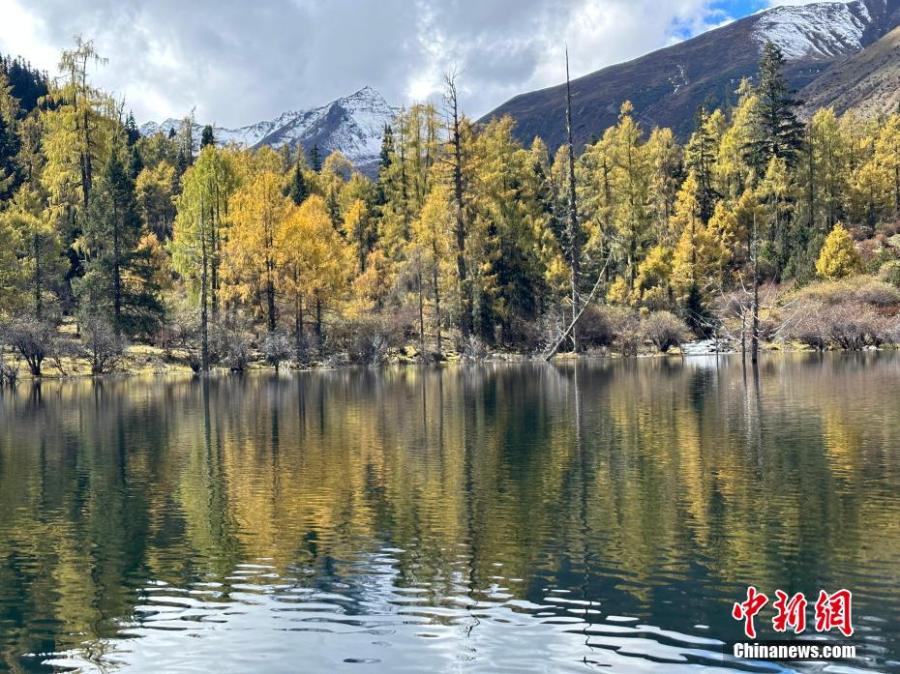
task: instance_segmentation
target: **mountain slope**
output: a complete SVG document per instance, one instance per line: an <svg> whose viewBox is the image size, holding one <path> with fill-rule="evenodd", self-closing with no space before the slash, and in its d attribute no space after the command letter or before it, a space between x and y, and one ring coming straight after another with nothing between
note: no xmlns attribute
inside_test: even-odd
<svg viewBox="0 0 900 674"><path fill-rule="evenodd" d="M862 51L833 65L801 91L800 98L805 102L804 113L807 117L820 107L833 107L839 115L851 109L865 116L893 112L900 108L900 26Z"/></svg>
<svg viewBox="0 0 900 674"><path fill-rule="evenodd" d="M286 145L295 148L298 144L308 151L317 145L323 157L338 149L360 170L369 171L378 163L384 126L392 121L398 110L387 103L380 93L370 87L365 87L351 95L313 109L286 112L273 119L234 129L214 127L214 135L218 144L225 145L232 143L251 148L267 145L277 148ZM151 135L158 132L167 133L172 129L178 130L181 120L169 119L160 124L151 122L141 126L142 135ZM199 142L202 126L195 123L194 134L195 141Z"/></svg>
<svg viewBox="0 0 900 674"><path fill-rule="evenodd" d="M608 67L572 81L573 107L573 130L579 146L615 123L620 104L627 99L633 103L636 115L645 126L669 126L683 139L691 132L695 110L702 104L718 106L733 100L733 92L742 77L755 76L762 47L768 39L779 45L788 59L786 75L793 87L800 88L813 81L832 64L858 52L900 24L900 0L856 0L852 2L825 2L809 5L776 8L746 17L678 44L651 53L629 62ZM564 112L565 84L517 96L485 116L482 121L507 114L517 120L517 135L526 144L536 135L543 137L553 149L565 140Z"/></svg>

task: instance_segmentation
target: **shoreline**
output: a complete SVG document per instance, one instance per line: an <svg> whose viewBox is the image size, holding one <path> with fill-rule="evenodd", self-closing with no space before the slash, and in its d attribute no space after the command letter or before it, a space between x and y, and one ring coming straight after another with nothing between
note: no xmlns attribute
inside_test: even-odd
<svg viewBox="0 0 900 674"><path fill-rule="evenodd" d="M325 360L301 366L291 363L275 368L260 357L250 361L244 370L233 370L226 367L214 366L207 372L206 377L240 376L263 373L278 374L294 374L359 369L384 369L394 367L439 367L456 365L505 364L544 362L549 364L604 360L613 361L707 357L714 356L749 356L738 348L727 348L719 350L702 350L710 340L696 340L663 352L647 349L634 354L623 354L607 348L595 349L580 353L560 352L547 362L541 353L529 353L497 351L488 353L485 357L476 359L449 352L440 359L421 360L414 354L402 353L392 354L379 363L355 363L346 358L346 354L336 354ZM11 355L3 354L7 367L17 365L16 379L3 385L14 385L19 382L106 380L145 377L172 377L199 378L203 376L189 366L187 359L172 360L170 356L164 356L161 348L137 344L124 360L131 362L108 372L93 374L86 363L81 363L81 372L70 362L73 371L61 372L53 362L47 366L53 372L34 377L22 362L10 363ZM849 354L876 353L897 351L899 347L893 344L867 347L859 350L836 348L814 349L802 344L767 342L760 344L760 353L768 355L821 354L834 353ZM148 351L160 359L152 363L146 361ZM134 362L143 356L144 364Z"/></svg>

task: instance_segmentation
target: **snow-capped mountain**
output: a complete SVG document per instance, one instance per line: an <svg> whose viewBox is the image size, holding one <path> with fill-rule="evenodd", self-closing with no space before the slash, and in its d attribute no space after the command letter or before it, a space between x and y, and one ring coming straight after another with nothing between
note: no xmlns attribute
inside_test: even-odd
<svg viewBox="0 0 900 674"><path fill-rule="evenodd" d="M298 144L308 151L317 145L323 157L335 150L339 150L361 170L369 169L378 161L385 124L390 124L400 109L389 105L382 95L373 88L366 86L353 94L314 109L285 112L273 119L238 128L213 127L217 144L224 145L233 143L246 147L271 146L276 148L287 145L295 148ZM140 126L141 133L147 135L179 129L182 122L177 119L168 119L161 123L150 122ZM198 144L203 125L194 123L194 139Z"/></svg>
<svg viewBox="0 0 900 674"><path fill-rule="evenodd" d="M868 48L900 24L900 0L853 0L820 2L806 5L778 7L747 16L674 45L650 53L628 62L610 66L572 81L573 127L577 142L581 144L615 123L621 103L630 99L636 116L647 130L655 126L671 127L682 140L693 130L696 109L702 105L712 107L733 105L735 89L743 77L757 77L759 59L765 42L772 41L781 48L787 60L785 75L793 88L803 89L836 65ZM516 120L515 134L527 145L538 134L555 150L565 139L565 86L559 85L517 96L487 115L484 120L509 114Z"/></svg>
<svg viewBox="0 0 900 674"><path fill-rule="evenodd" d="M865 2L823 2L804 6L777 7L760 14L753 31L753 37L761 46L769 40L780 47L786 58L794 60L805 58L831 58L857 52L865 46L864 38L874 19Z"/></svg>

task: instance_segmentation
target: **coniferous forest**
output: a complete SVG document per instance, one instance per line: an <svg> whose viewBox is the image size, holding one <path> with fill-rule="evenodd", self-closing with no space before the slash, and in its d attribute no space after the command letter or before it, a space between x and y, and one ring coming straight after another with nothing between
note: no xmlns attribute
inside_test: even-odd
<svg viewBox="0 0 900 674"><path fill-rule="evenodd" d="M860 349L898 343L900 331L900 113L870 120L822 108L804 120L782 74L784 59L777 47L767 44L756 80L740 82L732 109L698 109L693 133L683 143L667 128L643 128L624 100L617 123L584 148L550 148L538 137L525 148L515 138L510 117L476 125L461 111L452 77L440 104L412 104L385 129L377 177L366 177L338 152L322 158L317 148L219 147L210 126L196 139L190 117L178 132L143 137L124 103L93 85L91 75L103 62L91 42L79 40L61 58L54 78L20 60L0 59L0 305L3 378L181 366L242 370L252 363L378 362L392 358L432 360L494 353L544 354L558 341L561 351L632 354L668 350L701 338L734 350L765 348ZM575 315L579 320L565 339L559 339Z"/></svg>

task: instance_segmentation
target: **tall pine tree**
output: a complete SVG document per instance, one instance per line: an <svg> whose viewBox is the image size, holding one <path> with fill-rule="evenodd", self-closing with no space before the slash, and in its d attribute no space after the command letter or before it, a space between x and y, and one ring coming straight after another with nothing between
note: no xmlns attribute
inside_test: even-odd
<svg viewBox="0 0 900 674"><path fill-rule="evenodd" d="M142 227L134 192L134 185L118 153L114 151L105 166L83 226L83 232L78 244L85 254L85 276L77 283L77 295L83 309L109 319L117 333L147 336L152 335L162 318L162 309L153 280L153 271L148 255L140 245Z"/></svg>
<svg viewBox="0 0 900 674"><path fill-rule="evenodd" d="M771 42L767 42L764 48L760 66L760 77L758 90L759 105L755 110L756 137L750 141L747 148L751 162L757 170L757 175L763 175L769 162L773 158L784 159L791 168L797 163L799 151L803 144L804 126L797 118L795 111L800 102L794 98L783 73L785 58L780 48Z"/></svg>

